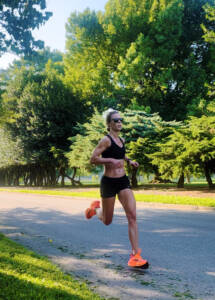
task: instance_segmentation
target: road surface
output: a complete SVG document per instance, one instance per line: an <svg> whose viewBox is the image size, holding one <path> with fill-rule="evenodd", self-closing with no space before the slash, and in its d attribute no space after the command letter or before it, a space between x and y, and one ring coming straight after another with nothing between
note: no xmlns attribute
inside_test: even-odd
<svg viewBox="0 0 215 300"><path fill-rule="evenodd" d="M96 218L87 221L84 217L84 211L92 200L58 196L49 196L0 191L0 231L10 238L47 257L66 271L74 274L78 278L87 281L90 287L105 297L112 297L124 300L132 299L165 300L182 299L215 300L215 211L197 210L187 207L186 209L175 206L137 203L137 207L140 245L142 249L143 257L149 259L150 267L147 271L132 270L126 266L129 254L129 246L127 230L127 221L118 200L116 204L114 220L111 225L105 226Z"/></svg>

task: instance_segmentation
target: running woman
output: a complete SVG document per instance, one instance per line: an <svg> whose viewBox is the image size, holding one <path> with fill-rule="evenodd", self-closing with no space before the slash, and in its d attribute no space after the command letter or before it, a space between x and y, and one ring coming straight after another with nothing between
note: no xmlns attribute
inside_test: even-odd
<svg viewBox="0 0 215 300"><path fill-rule="evenodd" d="M104 173L101 179L100 191L102 200L102 210L100 207L100 201L92 201L90 208L86 209L85 214L86 218L89 219L96 215L106 226L112 223L116 194L124 209L128 222L128 233L132 249L128 263L128 266L135 267L148 268L148 264L147 260L143 259L140 254L141 252L138 245L138 231L136 219L136 202L133 193L131 189L129 180L125 172L124 163L127 162L131 167L138 168L139 164L136 162L129 159L125 154L126 153L125 149L124 140L119 137L119 134L122 128L122 119L118 111L110 111L106 118L106 122L109 132L99 143L93 152L90 162L97 165L101 164L104 165Z"/></svg>

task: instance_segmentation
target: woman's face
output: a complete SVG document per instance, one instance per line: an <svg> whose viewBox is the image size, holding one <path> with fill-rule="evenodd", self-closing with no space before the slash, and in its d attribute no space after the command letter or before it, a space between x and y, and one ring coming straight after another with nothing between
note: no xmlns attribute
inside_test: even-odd
<svg viewBox="0 0 215 300"><path fill-rule="evenodd" d="M109 124L111 130L112 129L114 131L120 131L122 128L122 119L119 113L116 113L111 116L111 120Z"/></svg>

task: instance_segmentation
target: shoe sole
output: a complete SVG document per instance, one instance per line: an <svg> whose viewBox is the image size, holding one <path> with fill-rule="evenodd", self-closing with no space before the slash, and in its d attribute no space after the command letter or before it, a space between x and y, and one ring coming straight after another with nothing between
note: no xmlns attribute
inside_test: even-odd
<svg viewBox="0 0 215 300"><path fill-rule="evenodd" d="M129 266L129 267L137 269L148 269L149 267L149 263L147 262L146 264L139 266Z"/></svg>

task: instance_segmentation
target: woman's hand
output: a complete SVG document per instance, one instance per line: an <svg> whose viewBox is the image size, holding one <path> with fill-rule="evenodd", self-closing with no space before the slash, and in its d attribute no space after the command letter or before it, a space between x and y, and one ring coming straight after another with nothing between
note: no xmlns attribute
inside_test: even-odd
<svg viewBox="0 0 215 300"><path fill-rule="evenodd" d="M139 163L131 160L129 161L129 165L135 168L138 168L139 167Z"/></svg>

